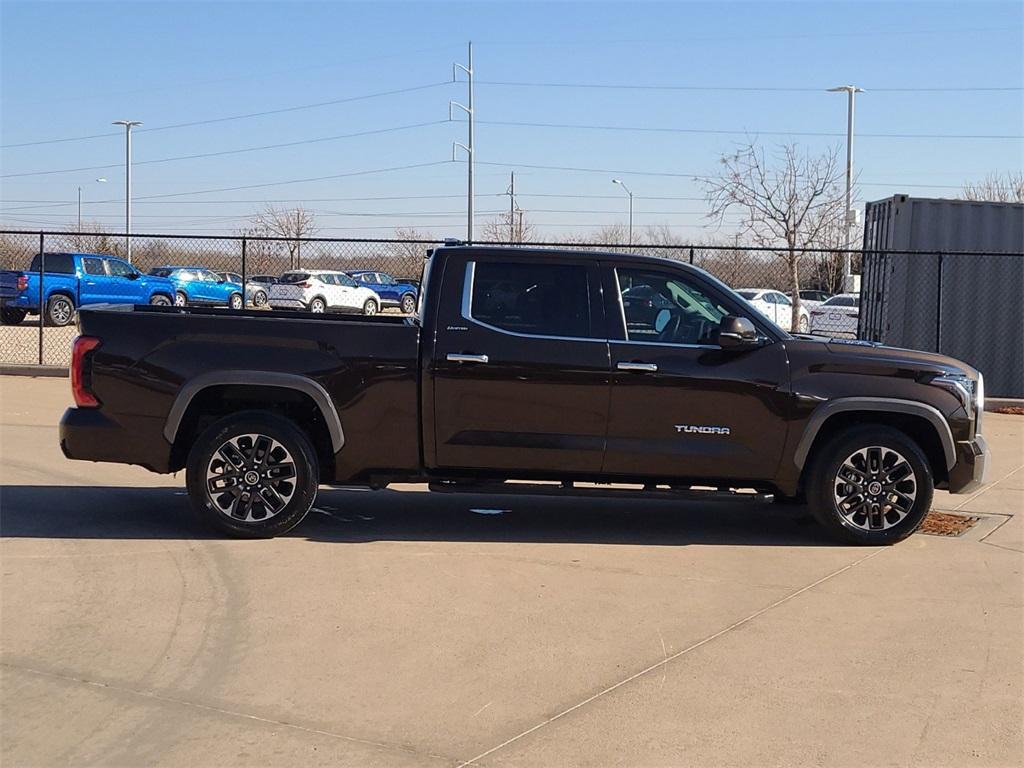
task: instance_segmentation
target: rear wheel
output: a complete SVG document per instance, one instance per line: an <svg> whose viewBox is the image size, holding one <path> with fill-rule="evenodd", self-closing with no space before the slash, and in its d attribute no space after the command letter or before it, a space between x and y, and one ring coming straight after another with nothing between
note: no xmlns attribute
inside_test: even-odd
<svg viewBox="0 0 1024 768"><path fill-rule="evenodd" d="M401 311L406 314L414 314L416 310L416 298L411 294L407 294L401 298Z"/></svg>
<svg viewBox="0 0 1024 768"><path fill-rule="evenodd" d="M75 314L75 307L71 298L62 294L55 294L49 298L46 304L46 313L45 317L48 325L60 327L68 325L73 321Z"/></svg>
<svg viewBox="0 0 1024 768"><path fill-rule="evenodd" d="M797 329L798 333L805 334L809 332L809 321L807 317L800 316L798 323L798 327Z"/></svg>
<svg viewBox="0 0 1024 768"><path fill-rule="evenodd" d="M369 316L376 315L378 312L378 305L376 301L372 299L367 299L363 306L363 314Z"/></svg>
<svg viewBox="0 0 1024 768"><path fill-rule="evenodd" d="M252 302L255 307L262 307L266 305L268 297L265 291L259 290L253 294Z"/></svg>
<svg viewBox="0 0 1024 768"><path fill-rule="evenodd" d="M180 307L185 307L188 303L188 299L186 294L182 291L176 291L174 299L174 305Z"/></svg>
<svg viewBox="0 0 1024 768"><path fill-rule="evenodd" d="M227 416L208 427L195 442L189 454L187 466L187 489L194 508L204 521L220 531L240 538L268 538L283 534L298 524L308 513L315 499L318 483L318 464L314 449L307 435L292 422L275 414L259 411L248 411Z"/></svg>
<svg viewBox="0 0 1024 768"><path fill-rule="evenodd" d="M244 308L244 302L241 294L236 293L232 293L229 299L229 307L235 310L239 310Z"/></svg>
<svg viewBox="0 0 1024 768"><path fill-rule="evenodd" d="M807 494L810 508L816 519L837 537L851 543L866 545L883 545L896 543L911 535L920 525L931 506L934 484L931 468L921 448L901 431L881 425L865 425L834 436L818 452L810 467Z"/></svg>
<svg viewBox="0 0 1024 768"><path fill-rule="evenodd" d="M6 307L7 308L0 309L0 320L5 325L16 325L21 323L27 315L27 311L22 309Z"/></svg>
<svg viewBox="0 0 1024 768"><path fill-rule="evenodd" d="M172 306L172 301L168 296L160 294L152 296L149 303L156 306Z"/></svg>
<svg viewBox="0 0 1024 768"><path fill-rule="evenodd" d="M324 299L317 297L312 300L309 305L309 311L313 313L324 313L326 310L326 304Z"/></svg>

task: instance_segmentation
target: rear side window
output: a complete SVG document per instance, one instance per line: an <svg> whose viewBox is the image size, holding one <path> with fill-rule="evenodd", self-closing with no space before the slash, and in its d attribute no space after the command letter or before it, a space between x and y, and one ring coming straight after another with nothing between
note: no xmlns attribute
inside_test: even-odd
<svg viewBox="0 0 1024 768"><path fill-rule="evenodd" d="M310 277L309 273L295 272L286 273L280 277L280 282L284 284L293 284L307 281Z"/></svg>
<svg viewBox="0 0 1024 768"><path fill-rule="evenodd" d="M47 253L42 255L44 256L44 271L50 273L74 275L75 271L74 257L70 254L60 253ZM40 268L40 256L37 254L32 260L29 271L38 272Z"/></svg>
<svg viewBox="0 0 1024 768"><path fill-rule="evenodd" d="M87 275L98 276L102 276L106 274L103 260L99 258L83 258L82 261L83 270Z"/></svg>
<svg viewBox="0 0 1024 768"><path fill-rule="evenodd" d="M587 271L585 266L547 263L480 262L470 264L472 280L471 289L470 317L482 323L511 332L543 336L589 337L591 332L590 305Z"/></svg>

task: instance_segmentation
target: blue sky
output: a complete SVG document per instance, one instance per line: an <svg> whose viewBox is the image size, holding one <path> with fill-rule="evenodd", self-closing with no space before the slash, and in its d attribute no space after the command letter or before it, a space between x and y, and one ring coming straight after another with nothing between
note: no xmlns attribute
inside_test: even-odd
<svg viewBox="0 0 1024 768"><path fill-rule="evenodd" d="M448 124L448 99L465 100L465 84L450 84L453 61L465 62L467 40L475 41L478 224L507 205L508 172L517 168L518 203L543 235L556 236L626 221L626 198L610 177L619 175L634 190L637 226L666 224L683 238L701 241L711 237L697 176L714 172L717 158L750 135L768 146L791 140L815 152L844 142L846 97L823 89L852 81L868 90L858 99L856 155L860 199L876 199L899 193L950 198L963 181L1022 167L1024 44L1021 3L836 2L516 3L313 3L5 2L1 5L0 224L19 227L65 227L75 222L77 185L83 185L86 218L118 229L123 215L123 138L109 122L123 117L145 121L134 142L135 232L233 232L267 199L284 208L300 203L317 212L323 235L386 236L395 225L411 224L427 234L464 235L465 164L451 162L451 141L465 141L465 124ZM419 87L423 89L305 109L177 128L166 127ZM607 130L499 125L505 122L683 129L697 132ZM167 162L150 161L321 138L321 142ZM621 85L627 88L510 86L507 82ZM100 138L23 146L12 145L111 133ZM359 175L348 174L422 164L426 167ZM928 138L933 134L1016 138ZM1011 88L1016 90L930 90L938 88ZM594 173L527 166L601 169Z"/></svg>

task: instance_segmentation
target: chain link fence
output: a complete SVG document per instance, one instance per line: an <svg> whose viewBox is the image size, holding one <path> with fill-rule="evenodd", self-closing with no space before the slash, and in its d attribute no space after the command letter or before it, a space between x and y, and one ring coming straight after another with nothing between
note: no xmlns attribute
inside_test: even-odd
<svg viewBox="0 0 1024 768"><path fill-rule="evenodd" d="M395 285L409 294L417 290L426 251L445 243L431 240L227 237L168 235L132 235L130 239L123 235L53 232L0 231L0 365L68 365L76 308L91 303L178 304L272 311L280 277L300 284L311 271L355 273L354 278L381 294L383 311L400 312L404 307ZM529 247L636 253L683 261L702 268L737 290L758 310L786 330L832 337L858 338L931 351L957 350L961 357L969 340L984 334L978 309L956 299L961 295L983 299L968 287L990 275L994 286L1020 286L1024 254L872 252L807 249L796 254L800 309L794 312L792 254L772 249L735 246L639 245L593 242L525 243ZM856 290L843 293L843 260L849 253ZM351 284L351 277L327 275L325 281L342 286ZM943 318L951 318L943 334Z"/></svg>

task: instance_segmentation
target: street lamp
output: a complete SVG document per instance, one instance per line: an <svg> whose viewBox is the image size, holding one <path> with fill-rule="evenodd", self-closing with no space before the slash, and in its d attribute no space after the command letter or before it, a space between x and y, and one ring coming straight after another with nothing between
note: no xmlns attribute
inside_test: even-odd
<svg viewBox="0 0 1024 768"><path fill-rule="evenodd" d="M625 183L619 179L612 179L612 183L622 186L622 187L629 196L629 213L628 236L628 240L630 247L632 247L633 241L633 194Z"/></svg>
<svg viewBox="0 0 1024 768"><path fill-rule="evenodd" d="M80 184L77 189L78 193L78 225L77 230L80 235L82 231L82 187ZM94 180L97 183L105 183L108 181L104 178L98 178Z"/></svg>
<svg viewBox="0 0 1024 768"><path fill-rule="evenodd" d="M851 288L851 267L852 229L854 222L854 213L851 208L853 164L853 134L855 99L855 94L865 90L853 85L844 85L828 89L829 92L845 92L848 96L846 181L844 219L846 230L846 247L843 258L843 290L848 292Z"/></svg>
<svg viewBox="0 0 1024 768"><path fill-rule="evenodd" d="M130 235L131 229L131 129L136 126L142 125L142 121L120 120L111 124L124 126L126 130L126 222L125 230L126 240L126 252L127 260L131 263L131 239Z"/></svg>

